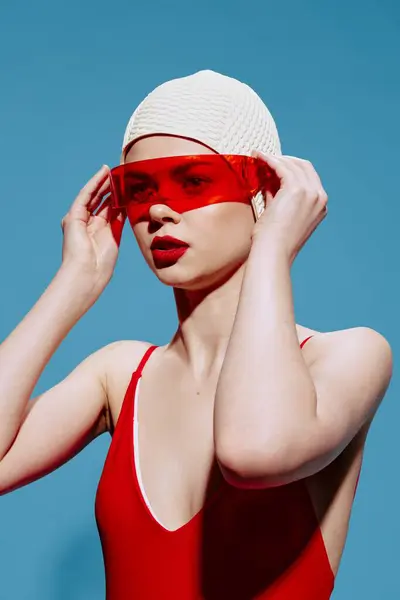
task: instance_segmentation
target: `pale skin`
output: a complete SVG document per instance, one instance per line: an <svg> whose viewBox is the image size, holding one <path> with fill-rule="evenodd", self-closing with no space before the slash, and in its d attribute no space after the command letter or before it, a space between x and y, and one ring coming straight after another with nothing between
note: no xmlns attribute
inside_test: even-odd
<svg viewBox="0 0 400 600"><path fill-rule="evenodd" d="M255 225L251 207L237 203L214 205L180 214L161 204L150 207L150 223L136 223L133 231L148 264L162 282L174 288L180 327L170 344L157 349L146 366L140 388L139 421L140 468L145 489L154 513L167 529L176 529L192 518L223 477L236 486L270 487L305 478L320 524L332 570L336 574L345 542L352 501L368 428L389 384L392 368L391 348L381 334L364 327L323 334L295 323L290 275L291 266L302 246L326 215L327 196L311 163L291 157L262 157L281 178L281 188L275 198L268 198L266 211ZM118 253L118 244L124 216L112 213L103 198L109 192L108 167L103 167L80 192L62 223L64 237L62 265L42 297L0 347L0 493L7 493L54 471L102 433L114 430L129 380L149 343L138 341L120 341L100 349L80 364L66 379L31 401L31 394L49 359L74 325L88 311L111 279ZM154 136L136 142L124 159L130 161L173 155L210 153L203 145L174 137ZM154 234L172 235L189 243L191 248L177 264L157 271L149 247ZM299 343L311 334L315 336L300 350Z"/></svg>

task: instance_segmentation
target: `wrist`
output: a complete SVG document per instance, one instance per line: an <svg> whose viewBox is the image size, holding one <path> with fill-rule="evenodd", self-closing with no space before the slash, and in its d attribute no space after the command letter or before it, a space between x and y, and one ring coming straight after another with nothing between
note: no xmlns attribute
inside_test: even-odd
<svg viewBox="0 0 400 600"><path fill-rule="evenodd" d="M283 232L274 231L271 229L270 231L261 233L255 233L252 238L252 243L249 257L251 260L253 256L269 257L267 258L284 263L291 267L294 257L287 243L287 239Z"/></svg>
<svg viewBox="0 0 400 600"><path fill-rule="evenodd" d="M99 295L96 291L96 284L91 277L72 265L63 264L58 271L49 286L47 291L56 296L61 304L65 304L75 311L84 313L95 301Z"/></svg>

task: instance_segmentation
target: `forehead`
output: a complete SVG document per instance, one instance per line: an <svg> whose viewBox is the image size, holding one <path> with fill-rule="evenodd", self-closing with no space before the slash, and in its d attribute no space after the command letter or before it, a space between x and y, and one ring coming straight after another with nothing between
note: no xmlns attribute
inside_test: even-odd
<svg viewBox="0 0 400 600"><path fill-rule="evenodd" d="M129 150L125 157L124 163L127 163L163 157L173 156L198 155L202 154L206 155L215 154L214 152L202 144L194 141L173 136L155 135L138 140Z"/></svg>

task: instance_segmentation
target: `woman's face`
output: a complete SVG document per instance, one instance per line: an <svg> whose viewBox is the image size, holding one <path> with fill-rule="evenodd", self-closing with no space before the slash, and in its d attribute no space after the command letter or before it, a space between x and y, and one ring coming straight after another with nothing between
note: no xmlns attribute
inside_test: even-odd
<svg viewBox="0 0 400 600"><path fill-rule="evenodd" d="M240 202L226 202L203 207L180 213L173 210L165 204L155 204L151 206L149 214L150 220L131 224L135 236L146 261L161 282L174 287L190 290L197 290L213 286L230 276L245 262L249 253L254 220L251 206ZM125 163L163 157L208 154L214 153L202 144L176 137L159 135L141 139L130 148L125 158ZM163 260L162 250L151 250L151 243L156 237L171 236L188 244L186 251L176 260ZM129 206L127 212L129 220Z"/></svg>

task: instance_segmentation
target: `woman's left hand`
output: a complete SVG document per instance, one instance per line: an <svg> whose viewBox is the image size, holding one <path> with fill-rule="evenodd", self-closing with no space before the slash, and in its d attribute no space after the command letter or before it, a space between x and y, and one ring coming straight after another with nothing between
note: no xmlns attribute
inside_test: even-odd
<svg viewBox="0 0 400 600"><path fill-rule="evenodd" d="M328 198L320 179L313 166L309 161L289 156L278 157L256 152L253 155L266 162L269 167L275 172L280 181L280 188L274 196L268 193L265 210L255 225L253 233L253 240L267 237L282 245L291 263L313 232L325 217L327 213L327 202Z"/></svg>

